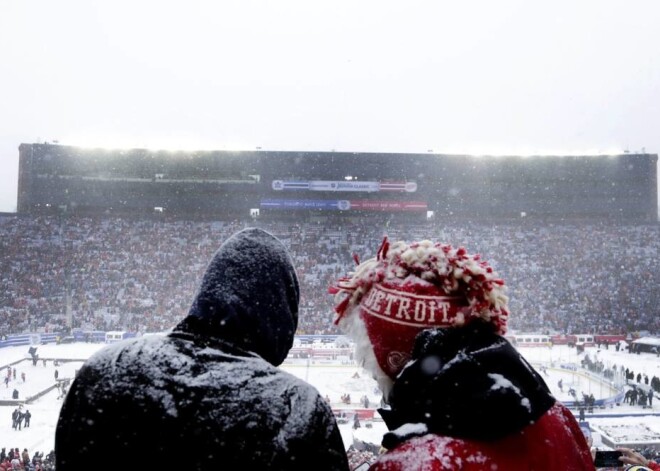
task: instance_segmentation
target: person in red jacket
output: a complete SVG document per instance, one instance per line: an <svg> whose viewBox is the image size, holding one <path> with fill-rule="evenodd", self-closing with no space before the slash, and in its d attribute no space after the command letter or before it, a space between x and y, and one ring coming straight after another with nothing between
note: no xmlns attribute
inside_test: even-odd
<svg viewBox="0 0 660 471"><path fill-rule="evenodd" d="M358 264L356 271L336 281L328 291L335 296L336 323L356 344L356 358L378 383L387 406L378 410L389 430L382 439L382 447L386 450L371 467L371 471L430 470L582 471L595 469L587 441L572 413L554 398L543 379L505 338L508 310L505 284L488 263L460 248L431 241L390 243L386 236L374 258Z"/></svg>

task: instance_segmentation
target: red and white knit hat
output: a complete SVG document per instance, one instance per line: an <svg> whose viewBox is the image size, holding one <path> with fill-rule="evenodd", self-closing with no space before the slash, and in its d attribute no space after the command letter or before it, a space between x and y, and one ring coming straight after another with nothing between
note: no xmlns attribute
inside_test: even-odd
<svg viewBox="0 0 660 471"><path fill-rule="evenodd" d="M508 317L506 287L495 271L477 255L469 255L465 249L426 240L409 244L399 240L391 245L385 236L376 257L361 263L354 257L358 266L354 272L336 282L329 290L336 298L335 310L338 315L334 323L356 342L356 357L363 367L372 373L385 393L410 358L415 338L420 331L429 328L462 326L478 318L492 323L497 333L504 334Z"/></svg>

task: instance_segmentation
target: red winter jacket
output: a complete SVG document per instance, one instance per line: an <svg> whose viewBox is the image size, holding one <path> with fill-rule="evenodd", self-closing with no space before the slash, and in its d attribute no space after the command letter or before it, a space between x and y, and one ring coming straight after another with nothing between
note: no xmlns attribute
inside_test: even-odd
<svg viewBox="0 0 660 471"><path fill-rule="evenodd" d="M382 455L372 467L372 471L480 470L491 471L591 471L595 469L586 439L573 414L553 397L542 378L507 340L493 332L493 328L482 322L458 328L425 330L417 336L411 360L399 374L388 397L390 408L378 410L390 430L383 438L382 445L388 452Z"/></svg>
<svg viewBox="0 0 660 471"><path fill-rule="evenodd" d="M378 461L371 467L369 471L401 471L408 470L423 471L446 470L481 471L485 470L512 471L582 471L595 469L589 449L584 436L571 412L558 402L535 423L517 433L495 441L489 442L454 438L430 434L410 439L379 457Z"/></svg>

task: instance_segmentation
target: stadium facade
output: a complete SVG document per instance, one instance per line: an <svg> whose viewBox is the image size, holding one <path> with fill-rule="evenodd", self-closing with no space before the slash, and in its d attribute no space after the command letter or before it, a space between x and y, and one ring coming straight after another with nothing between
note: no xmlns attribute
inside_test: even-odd
<svg viewBox="0 0 660 471"><path fill-rule="evenodd" d="M288 218L383 217L417 220L435 217L472 218L607 219L635 222L653 222L658 220L657 183L657 154L631 154L596 156L484 157L460 155L382 153L251 151L155 151L143 149L118 150L94 149L48 144L20 144L18 212L25 214L45 214L63 211L84 214L143 214L163 213L173 216L231 218L258 217L284 219Z"/></svg>

